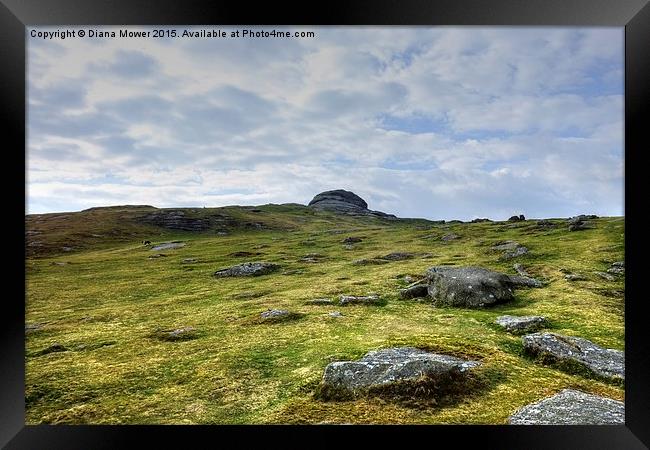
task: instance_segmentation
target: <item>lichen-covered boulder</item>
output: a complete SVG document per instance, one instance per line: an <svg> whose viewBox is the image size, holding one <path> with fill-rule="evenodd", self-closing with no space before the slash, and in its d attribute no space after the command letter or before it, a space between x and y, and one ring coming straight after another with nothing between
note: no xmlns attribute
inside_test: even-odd
<svg viewBox="0 0 650 450"><path fill-rule="evenodd" d="M533 356L537 357L541 362L556 365L561 368L577 365L586 369L597 376L612 380L625 380L625 363L624 352L620 350L602 348L592 342L582 338L545 332L527 335L522 337L524 351Z"/></svg>
<svg viewBox="0 0 650 450"><path fill-rule="evenodd" d="M277 264L265 262L248 262L217 270L213 275L216 277L228 277L251 276L257 276L271 273L281 268Z"/></svg>
<svg viewBox="0 0 650 450"><path fill-rule="evenodd" d="M352 398L375 393L380 394L382 389L391 388L403 389L404 393L408 392L410 387L424 380L428 380L439 389L443 391L449 384L462 382L469 371L481 363L475 361L467 360L447 355L429 352L411 347L397 347L368 352L362 359L355 361L344 361L332 362L326 367L319 392L321 397L325 399L339 399Z"/></svg>
<svg viewBox="0 0 650 450"><path fill-rule="evenodd" d="M427 270L428 292L435 306L452 306L472 308L487 306L509 301L513 299L513 285L510 276L479 267L459 267L440 266L431 268Z"/></svg>
<svg viewBox="0 0 650 450"><path fill-rule="evenodd" d="M625 424L625 412L624 403L619 401L570 389L566 389L555 395L525 406L516 411L509 419L509 423L515 425L604 425Z"/></svg>

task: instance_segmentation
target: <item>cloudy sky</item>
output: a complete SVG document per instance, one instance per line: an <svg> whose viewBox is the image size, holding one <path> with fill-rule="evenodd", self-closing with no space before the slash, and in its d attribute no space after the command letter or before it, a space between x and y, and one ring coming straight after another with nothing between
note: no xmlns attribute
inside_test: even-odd
<svg viewBox="0 0 650 450"><path fill-rule="evenodd" d="M92 206L147 204L159 207L246 205L293 202L306 204L317 192L340 188L354 191L369 203L370 208L408 217L439 219L505 218L522 213L531 218L572 216L576 214L623 215L623 28L340 27L274 28L283 31L314 31L315 38L292 38L48 39L28 37L28 78L27 213L81 210Z"/></svg>

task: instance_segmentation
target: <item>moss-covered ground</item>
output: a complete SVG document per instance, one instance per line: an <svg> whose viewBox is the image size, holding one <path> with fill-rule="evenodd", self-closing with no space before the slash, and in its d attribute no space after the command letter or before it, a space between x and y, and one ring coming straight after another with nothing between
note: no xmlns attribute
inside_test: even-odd
<svg viewBox="0 0 650 450"><path fill-rule="evenodd" d="M595 228L571 233L561 219L555 229L538 228L535 221L437 224L418 220L393 222L338 216L301 207L266 205L255 212L235 207L222 209L240 220L253 220L263 224L261 229L232 229L226 234L169 231L150 226L129 225L129 219L109 209L84 215L70 214L61 225L41 216L28 216L27 227L42 241L54 234L57 247L74 238L74 251L52 251L26 260L26 325L37 327L26 334L26 423L115 424L416 423L429 424L503 424L517 408L569 387L624 400L624 386L593 379L581 371L570 373L537 363L522 353L521 338L509 334L493 324L497 315L544 315L550 320L549 331L586 338L601 346L624 350L624 277L609 282L594 273L624 258L624 218L594 219ZM372 398L349 401L322 401L314 396L326 365L332 361L359 358L368 351L398 345L408 345L479 359L484 364L476 371L482 386L455 402L440 406L411 404ZM520 262L531 275L548 282L544 288L516 290L516 301L485 309L434 308L426 301L398 299L404 275L418 276L434 265L476 265L514 275L514 262ZM267 261L282 265L276 273L250 278L214 278L213 271L244 261ZM309 299L378 293L386 302L378 306L305 305ZM529 254L504 262L490 248L495 242L513 239L529 248ZM398 251L419 253L413 259L377 265L354 265L354 260L376 257ZM276 323L256 323L255 319L269 307L300 313L295 320ZM143 238L156 243L175 239L187 243L183 248L155 252L141 244ZM187 339L158 340L156 332L193 326ZM566 281L566 272L585 274L586 281ZM363 238L349 249L341 242L350 235ZM452 232L460 238L445 242L439 238ZM57 343L66 351L42 352ZM121 229L119 236L111 240L110 228ZM312 253L321 255L306 262L301 259ZM251 252L251 256L232 256L238 252ZM337 309L343 317L327 315Z"/></svg>

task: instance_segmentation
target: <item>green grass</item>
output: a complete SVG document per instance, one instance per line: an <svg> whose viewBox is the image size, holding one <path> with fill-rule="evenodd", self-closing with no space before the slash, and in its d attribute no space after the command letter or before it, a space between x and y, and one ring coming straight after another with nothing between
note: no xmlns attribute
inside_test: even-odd
<svg viewBox="0 0 650 450"><path fill-rule="evenodd" d="M311 423L461 423L502 424L519 407L569 387L624 400L624 386L541 365L524 355L519 336L511 336L492 324L498 315L544 315L550 320L550 331L582 337L609 348L624 349L624 299L615 292L624 292L624 281L607 282L593 273L624 257L623 218L600 218L592 231L568 232L564 225L552 230L537 230L532 220L512 226L506 223L435 225L421 221L387 222L340 217L297 206L264 205L261 214L234 207L220 209L240 221L255 220L265 225L263 230L230 229L228 234L176 232L137 225L117 212L99 210L85 216L70 214L68 229L58 224L48 251L27 260L26 324L41 323L43 327L26 335L26 423L168 424ZM397 345L408 345L479 359L483 364L476 372L481 387L453 402L441 405L422 405L391 401L383 397L325 402L314 397L325 366L331 361L360 358L368 351ZM512 263L521 262L530 274L549 282L545 288L516 290L514 302L486 309L433 308L428 302L398 300L397 291L406 285L398 276L422 274L428 267L441 264L476 265L513 274ZM213 278L213 271L251 259L281 264L277 273L251 278ZM383 306L320 306L303 304L308 299L377 293L386 300ZM530 248L530 254L504 262L489 247L496 241L513 239ZM434 256L377 265L352 265L354 260L381 256L394 251L429 253ZM261 312L269 308L286 309L299 314L296 319L277 323L254 323ZM196 333L191 340L166 341L153 337L158 330L170 330L194 326ZM152 252L139 243L143 238L158 242L178 239L188 243L184 248ZM95 242L78 237L102 227L105 234L112 226L129 232ZM39 239L49 242L48 220L27 217L28 230L40 227ZM587 275L588 281L565 282L562 269ZM365 237L352 250L345 249L342 240L349 235ZM76 251L61 253L53 250L73 238ZM38 354L55 343L63 345L68 351ZM323 255L316 263L299 261L309 252ZM227 255L241 251L261 252L260 256L236 257ZM438 238L452 232L462 237L445 243ZM182 264L184 258L197 258L196 264ZM344 317L328 317L333 310L341 311ZM147 259L152 253L165 253L166 257Z"/></svg>

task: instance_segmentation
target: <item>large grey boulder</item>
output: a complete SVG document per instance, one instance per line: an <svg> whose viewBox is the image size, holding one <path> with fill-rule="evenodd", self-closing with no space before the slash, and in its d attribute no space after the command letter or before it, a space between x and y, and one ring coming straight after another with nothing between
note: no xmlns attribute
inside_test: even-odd
<svg viewBox="0 0 650 450"><path fill-rule="evenodd" d="M516 411L509 419L509 424L520 425L612 425L625 423L625 412L624 403L619 401L570 389L566 389L555 395L528 405Z"/></svg>
<svg viewBox="0 0 650 450"><path fill-rule="evenodd" d="M217 270L213 275L216 277L228 277L251 276L258 276L272 273L281 267L277 264L265 262L248 262Z"/></svg>
<svg viewBox="0 0 650 450"><path fill-rule="evenodd" d="M625 380L625 360L623 351L603 348L586 339L546 332L527 335L522 337L524 351L538 358L541 362L557 365L561 368L571 368L574 364L582 367L600 377L612 380Z"/></svg>
<svg viewBox="0 0 650 450"><path fill-rule="evenodd" d="M470 370L480 364L480 362L462 359L448 355L433 353L411 347L397 347L368 352L361 360L332 362L325 369L320 390L321 396L326 399L351 398L374 393L381 393L381 389L390 387L402 389L406 392L416 383L428 380L433 382L440 390L444 390L454 383L462 382Z"/></svg>
<svg viewBox="0 0 650 450"><path fill-rule="evenodd" d="M515 316L505 315L497 317L495 323L502 327L508 332L515 334L530 332L534 332L547 325L547 320L541 316Z"/></svg>
<svg viewBox="0 0 650 450"><path fill-rule="evenodd" d="M513 299L513 285L510 276L479 267L460 267L438 266L427 270L428 292L435 306L452 306L474 308L492 305L509 301Z"/></svg>
<svg viewBox="0 0 650 450"><path fill-rule="evenodd" d="M326 191L318 194L309 202L308 207L319 210L326 210L341 214L345 214L359 216L373 216L388 219L396 219L396 216L378 211L373 211L368 209L368 204L362 198L350 191L342 190L336 190Z"/></svg>

